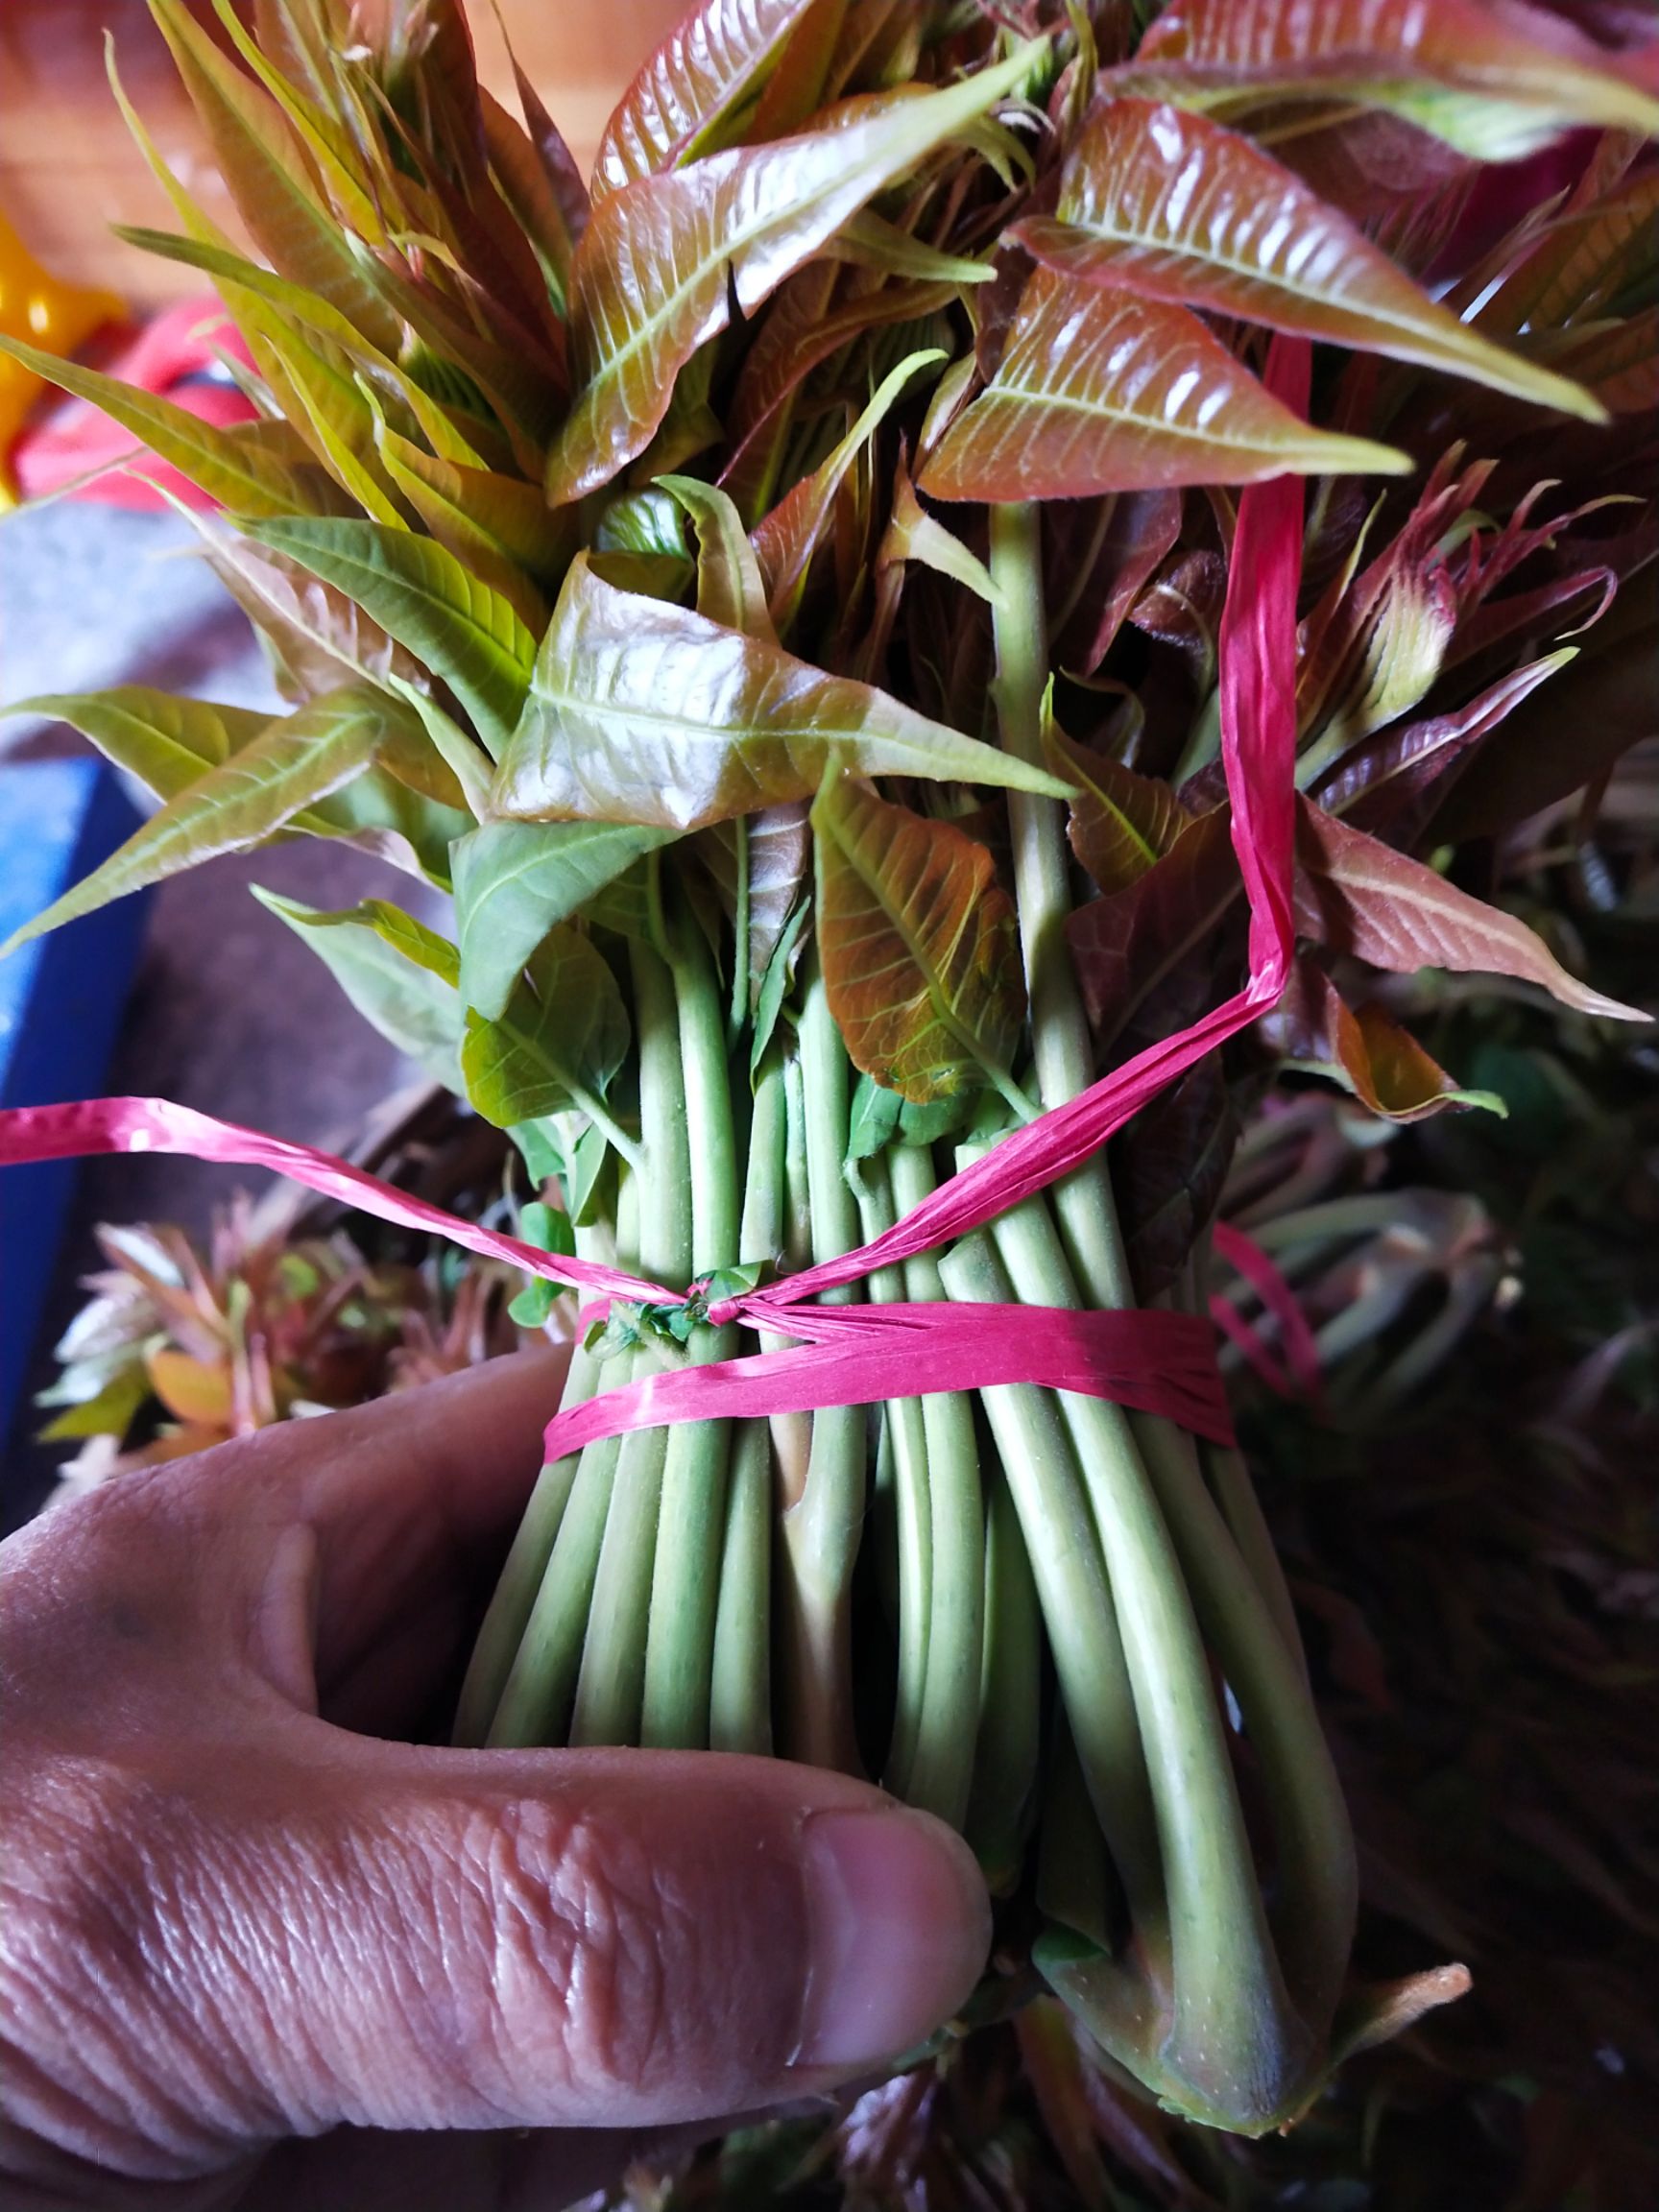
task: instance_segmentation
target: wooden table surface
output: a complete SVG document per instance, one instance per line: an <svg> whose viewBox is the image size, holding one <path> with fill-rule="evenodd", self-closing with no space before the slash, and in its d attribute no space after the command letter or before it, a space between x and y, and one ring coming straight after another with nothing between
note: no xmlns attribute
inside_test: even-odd
<svg viewBox="0 0 1659 2212"><path fill-rule="evenodd" d="M233 228L226 201L144 0L0 0L0 205L36 256L58 276L112 290L140 309L202 285L192 271L139 254L109 234L112 222L173 228L170 208L126 132L105 77L104 36L112 32L123 83L170 164L215 219ZM499 0L514 46L585 169L591 158L603 122L625 84L684 9L685 0ZM485 82L514 107L511 72L490 0L468 0Z"/></svg>

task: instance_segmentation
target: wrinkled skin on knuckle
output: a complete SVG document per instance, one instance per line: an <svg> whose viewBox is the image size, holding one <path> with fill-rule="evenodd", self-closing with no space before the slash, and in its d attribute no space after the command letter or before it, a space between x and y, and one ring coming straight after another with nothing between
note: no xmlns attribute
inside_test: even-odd
<svg viewBox="0 0 1659 2212"><path fill-rule="evenodd" d="M202 1843L200 1810L130 1766L61 1756L30 1760L23 1803L10 1815L0 1880L0 2019L4 2019L8 2117L22 2134L123 2176L166 2180L215 2171L235 2156L246 2140L279 2131L282 2120L248 2061L241 2025L249 2008L235 1946L202 1939L225 1925L220 1873L204 1882L201 1870L224 1865L220 1854ZM227 2015L237 2018L238 2033L226 2032Z"/></svg>
<svg viewBox="0 0 1659 2212"><path fill-rule="evenodd" d="M455 1932L460 1940L489 1945L488 2017L467 2020L458 2057L487 2094L508 2106L613 2125L666 2121L741 2104L781 2074L793 2043L799 2008L805 1916L798 1868L783 1838L761 1837L754 1846L752 1867L733 1868L730 1838L652 1837L624 1822L588 1815L579 1805L521 1800L480 1812L458 1831L460 1863L434 1880L437 1893L469 1901Z"/></svg>

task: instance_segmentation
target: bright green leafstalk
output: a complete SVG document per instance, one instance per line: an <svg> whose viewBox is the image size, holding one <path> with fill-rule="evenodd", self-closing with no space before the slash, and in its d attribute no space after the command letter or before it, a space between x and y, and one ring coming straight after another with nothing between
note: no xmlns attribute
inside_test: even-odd
<svg viewBox="0 0 1659 2212"><path fill-rule="evenodd" d="M1175 1995L1166 2062L1199 2096L1266 2098L1302 2064L1306 2037L1290 2010L1265 1917L1206 1651L1176 1548L1140 1460L1123 1407L1094 1397L1063 1391L1056 1399L1084 1474L1110 1577L1146 1753L1167 1888ZM992 1234L1019 1301L1062 1308L1081 1303L1054 1225L1041 1204L1029 1202L993 1223Z"/></svg>
<svg viewBox="0 0 1659 2212"><path fill-rule="evenodd" d="M927 1475L929 1592L925 1689L906 1791L907 1799L959 1827L965 1818L972 1784L984 1641L984 1507L973 1402L968 1394L932 1392L921 1399ZM903 1217L937 1187L930 1151L920 1145L890 1147L887 1161L895 1214ZM936 1256L927 1252L904 1263L906 1295L916 1303L932 1303L946 1297Z"/></svg>
<svg viewBox="0 0 1659 2212"><path fill-rule="evenodd" d="M677 1424L669 1433L657 1534L645 1663L641 1743L655 1746L695 1748L708 1743L732 1424L721 1421ZM678 1006L692 1217L691 1271L696 1278L733 1264L738 1257L740 1207L724 1015L712 957L695 924L679 930L672 964ZM739 1333L700 1326L687 1348L693 1365L735 1357Z"/></svg>
<svg viewBox="0 0 1659 2212"><path fill-rule="evenodd" d="M542 1468L498 1579L469 1661L453 1722L452 1741L461 1746L484 1743L527 1627L575 1484L580 1455L570 1455ZM601 1384L603 1366L579 1346L573 1354L561 1407L585 1403Z"/></svg>
<svg viewBox="0 0 1659 2212"><path fill-rule="evenodd" d="M897 1671L894 1720L883 1783L892 1793L912 1803L918 1743L925 1724L926 1689L930 1648L930 1607L934 1585L929 1445L922 1399L909 1397L885 1400L880 1410L890 1460L897 1557ZM886 1160L879 1156L857 1165L853 1173L858 1200L861 1236L867 1243L893 1226L897 1217ZM898 1303L906 1293L902 1267L875 1269L865 1282L866 1295L874 1305Z"/></svg>
<svg viewBox="0 0 1659 2212"><path fill-rule="evenodd" d="M596 1575L570 1732L575 1743L628 1743L637 1740L640 1724L656 1534L668 1441L665 1430L651 1428L629 1432L621 1442ZM639 1268L647 1280L679 1289L690 1279L693 1228L685 1100L677 1002L668 966L652 947L634 939L629 948L638 1053L642 1166L639 1181ZM670 1363L661 1339L648 1336L638 1347L637 1374L649 1374Z"/></svg>
<svg viewBox="0 0 1659 2212"><path fill-rule="evenodd" d="M858 1764L852 1707L851 1612L853 1577L866 1501L867 1419L862 1407L839 1407L815 1412L805 1489L781 1520L790 1654L788 1752L811 1764L854 1770ZM814 1262L842 1256L858 1242L857 1210L844 1175L850 1122L850 1068L814 953L808 953L799 1030L806 1176ZM825 1303L851 1303L855 1291L850 1286L830 1293Z"/></svg>
<svg viewBox="0 0 1659 2212"><path fill-rule="evenodd" d="M1019 1881L1041 1762L1043 1619L1037 1587L1009 1483L998 1463L987 1468L986 1536L983 1586L984 1633L978 1719L974 1749L971 1794L962 1828L978 1859L994 1895L1008 1894Z"/></svg>

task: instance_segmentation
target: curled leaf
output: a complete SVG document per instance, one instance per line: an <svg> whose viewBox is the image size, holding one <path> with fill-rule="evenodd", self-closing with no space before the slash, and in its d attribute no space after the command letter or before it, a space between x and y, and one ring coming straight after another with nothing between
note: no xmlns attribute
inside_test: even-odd
<svg viewBox="0 0 1659 2212"><path fill-rule="evenodd" d="M665 843L670 832L626 825L580 822L537 824L499 821L481 824L455 842L452 855L461 989L469 1006L492 1020L503 1012L520 971L549 930L576 914L644 854Z"/></svg>
<svg viewBox="0 0 1659 2212"><path fill-rule="evenodd" d="M476 1110L499 1128L540 1118L600 1099L627 1055L631 1030L620 990L603 956L576 927L565 924L549 933L536 951L500 1019L489 1022L471 1010L467 1014L461 1058L468 1095Z"/></svg>
<svg viewBox="0 0 1659 2212"><path fill-rule="evenodd" d="M1491 1092L1462 1090L1382 1005L1371 1001L1352 1010L1324 970L1311 960L1299 961L1281 1004L1258 1023L1265 1042L1291 1066L1329 1075L1358 1098L1371 1112L1399 1122L1414 1121L1453 1107L1481 1107L1503 1114L1503 1100Z"/></svg>
<svg viewBox="0 0 1659 2212"><path fill-rule="evenodd" d="M1189 818L1170 785L1160 779L1142 777L1109 757L1073 742L1050 716L1045 719L1045 752L1050 765L1072 785L1068 834L1073 853L1103 894L1124 890L1170 853Z"/></svg>

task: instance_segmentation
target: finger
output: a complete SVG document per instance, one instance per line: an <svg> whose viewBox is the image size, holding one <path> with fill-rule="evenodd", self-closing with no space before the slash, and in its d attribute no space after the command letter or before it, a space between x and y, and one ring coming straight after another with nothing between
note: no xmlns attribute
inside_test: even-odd
<svg viewBox="0 0 1659 2212"><path fill-rule="evenodd" d="M248 2140L334 2128L653 2128L796 2098L879 2065L924 2038L969 1995L989 1945L988 1903L971 1853L947 1828L844 1776L736 1756L638 1752L471 1753L367 1743L300 1718L257 1757L228 1753L205 1794L178 1788L152 1808L139 1838L110 1837L105 1872L134 1933L120 1947L93 1940L102 2014L119 2021L123 2050L142 2052L168 2094L126 2099L177 2172ZM180 2093L206 2080L211 2099Z"/></svg>
<svg viewBox="0 0 1659 2212"><path fill-rule="evenodd" d="M541 1431L557 1407L568 1366L568 1348L545 1346L349 1410L283 1425L166 1467L85 1503L111 1519L125 1514L180 1530L193 1547L192 1579L214 1578L206 1596L221 1635L238 1636L251 1605L258 1616L258 1655L299 1703L330 1691L363 1674L384 1692L399 1671L384 1651L390 1640L437 1666L488 1589L541 1463ZM374 1726L373 1713L354 1708L350 1719Z"/></svg>

